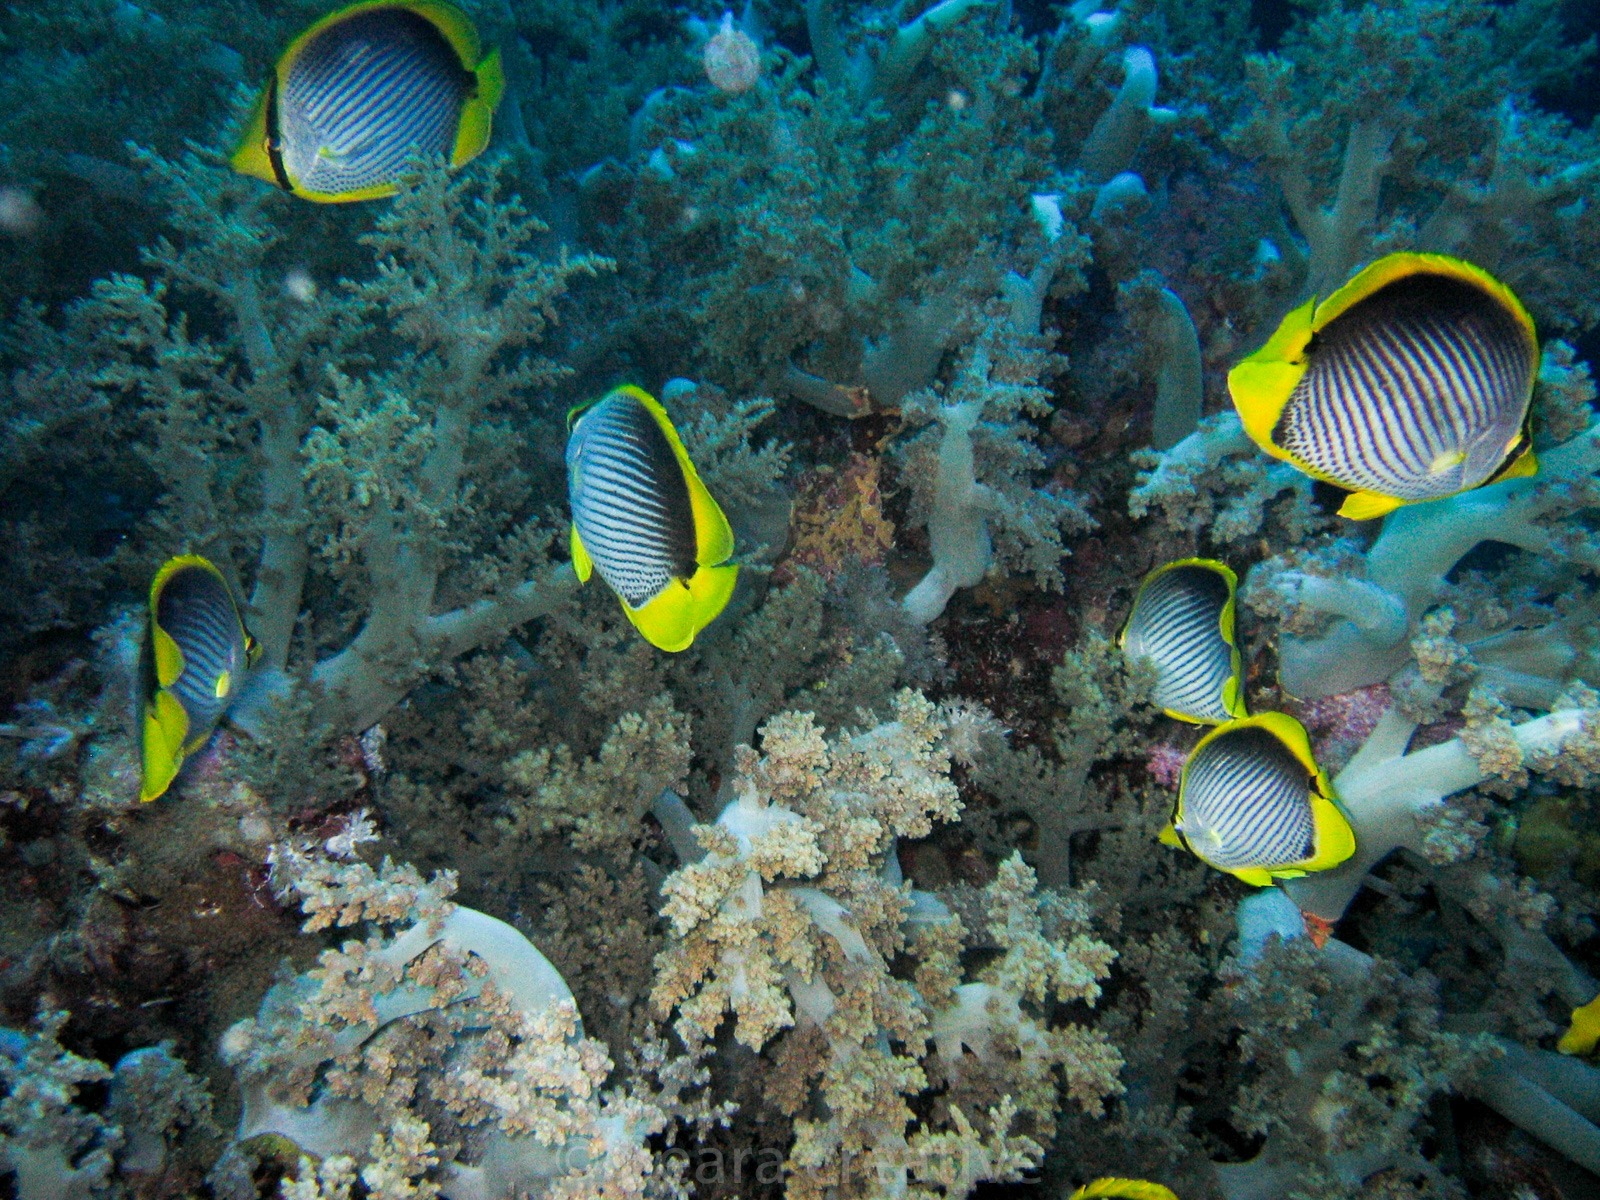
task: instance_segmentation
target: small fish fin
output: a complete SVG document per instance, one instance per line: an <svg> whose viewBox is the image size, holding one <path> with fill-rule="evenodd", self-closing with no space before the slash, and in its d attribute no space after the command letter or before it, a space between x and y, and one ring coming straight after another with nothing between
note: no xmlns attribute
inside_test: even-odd
<svg viewBox="0 0 1600 1200"><path fill-rule="evenodd" d="M1557 1049L1560 1053L1570 1055L1588 1055L1594 1052L1596 1046L1600 1041L1600 995L1594 1000L1572 1011L1569 1026L1558 1042Z"/></svg>
<svg viewBox="0 0 1600 1200"><path fill-rule="evenodd" d="M450 162L453 167L459 167L470 161L483 151L488 144L492 130L492 119L505 89L504 71L500 51L496 48L478 64L473 73L477 81L476 94L470 97L462 107Z"/></svg>
<svg viewBox="0 0 1600 1200"><path fill-rule="evenodd" d="M1109 1177L1094 1180L1075 1191L1069 1200L1179 1200L1174 1192L1162 1185L1143 1180Z"/></svg>
<svg viewBox="0 0 1600 1200"><path fill-rule="evenodd" d="M1338 515L1348 519L1361 521L1379 518L1403 506L1406 502L1400 499L1366 491L1356 491L1350 493L1338 509Z"/></svg>
<svg viewBox="0 0 1600 1200"><path fill-rule="evenodd" d="M1158 834L1158 840L1161 844L1178 849L1185 849L1184 844L1181 837L1173 824L1169 822Z"/></svg>
<svg viewBox="0 0 1600 1200"><path fill-rule="evenodd" d="M141 744L141 801L146 802L156 799L169 788L183 761L183 744L188 732L188 717L179 701L167 691L159 691L144 707Z"/></svg>
<svg viewBox="0 0 1600 1200"><path fill-rule="evenodd" d="M260 661L265 650L262 645L246 628L244 637L245 647L245 662L247 668L254 668Z"/></svg>
<svg viewBox="0 0 1600 1200"><path fill-rule="evenodd" d="M737 565L701 567L688 581L675 580L653 599L639 609L633 609L623 604L624 612L647 641L661 650L674 653L687 649L697 633L719 614L731 596L737 575Z"/></svg>
<svg viewBox="0 0 1600 1200"><path fill-rule="evenodd" d="M593 563L582 543L576 525L572 524L570 532L570 545L574 569L580 582L587 582L593 571Z"/></svg>
<svg viewBox="0 0 1600 1200"><path fill-rule="evenodd" d="M261 179L276 186L279 182L266 147L267 139L267 106L274 89L269 85L263 87L257 98L240 140L228 160L235 171L248 176Z"/></svg>

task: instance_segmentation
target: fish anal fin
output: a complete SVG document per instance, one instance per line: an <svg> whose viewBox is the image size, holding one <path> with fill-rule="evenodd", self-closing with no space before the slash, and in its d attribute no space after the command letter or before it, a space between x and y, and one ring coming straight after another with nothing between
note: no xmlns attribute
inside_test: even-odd
<svg viewBox="0 0 1600 1200"><path fill-rule="evenodd" d="M1357 491L1349 494L1338 510L1338 515L1353 520L1369 520L1381 517L1401 507L1405 502L1399 499L1365 491Z"/></svg>
<svg viewBox="0 0 1600 1200"><path fill-rule="evenodd" d="M183 757L182 747L188 732L188 716L177 699L166 691L159 691L147 704L144 711L141 744L141 801L147 802L156 799L169 788L181 765Z"/></svg>
<svg viewBox="0 0 1600 1200"><path fill-rule="evenodd" d="M736 564L699 568L689 580L675 580L653 599L636 610L623 604L624 612L646 640L661 650L674 653L684 650L692 643L696 634L719 615L731 596L736 582L738 569Z"/></svg>
<svg viewBox="0 0 1600 1200"><path fill-rule="evenodd" d="M570 545L573 567L580 582L587 582L593 571L593 563L580 538L576 525L572 524L570 532Z"/></svg>

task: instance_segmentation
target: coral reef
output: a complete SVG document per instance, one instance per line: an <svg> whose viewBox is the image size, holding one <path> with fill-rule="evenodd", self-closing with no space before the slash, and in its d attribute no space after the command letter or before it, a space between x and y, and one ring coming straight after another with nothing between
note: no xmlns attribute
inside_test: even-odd
<svg viewBox="0 0 1600 1200"><path fill-rule="evenodd" d="M1595 330L1600 318L1600 29L1564 0L1151 0L702 3L461 0L506 75L489 149L458 169L420 158L393 199L319 206L232 172L223 158L282 48L332 4L77 0L0 11L0 1088L0 1193L26 1200L522 1200L527 1197L929 1198L1023 1186L1059 1198L1100 1177L1160 1182L1187 1200L1559 1200L1600 1193L1600 906ZM1451 253L1482 265L1526 302L1544 346L1531 421L1538 472L1357 524L1334 516L1324 487L1256 449L1228 405L1226 374L1293 308L1394 249ZM1150 705L1154 677L1115 644L1141 577L1180 557L1221 558L1243 579L1238 636L1248 706L1302 719L1358 841L1344 865L1257 891L1158 841L1199 733ZM623 383L658 395L733 530L740 581L721 616L679 654L660 654L568 564L566 413ZM146 592L157 565L183 552L216 562L265 653L218 730L156 803L138 804Z"/></svg>

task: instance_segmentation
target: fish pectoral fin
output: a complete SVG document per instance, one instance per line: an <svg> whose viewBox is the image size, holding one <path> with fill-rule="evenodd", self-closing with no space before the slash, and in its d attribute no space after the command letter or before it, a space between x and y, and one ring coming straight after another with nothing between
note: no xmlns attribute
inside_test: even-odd
<svg viewBox="0 0 1600 1200"><path fill-rule="evenodd" d="M1405 502L1399 499L1364 491L1355 491L1348 496L1338 510L1338 515L1353 520L1369 520L1381 517L1401 507Z"/></svg>
<svg viewBox="0 0 1600 1200"><path fill-rule="evenodd" d="M1443 474L1460 466L1466 461L1468 456L1466 451L1459 449L1440 453L1430 464L1428 468L1429 475L1435 476Z"/></svg>

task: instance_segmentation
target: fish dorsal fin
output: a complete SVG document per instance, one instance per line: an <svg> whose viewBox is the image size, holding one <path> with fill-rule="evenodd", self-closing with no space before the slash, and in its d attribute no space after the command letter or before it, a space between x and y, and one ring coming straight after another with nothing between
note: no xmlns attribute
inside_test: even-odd
<svg viewBox="0 0 1600 1200"><path fill-rule="evenodd" d="M1400 252L1387 255L1359 271L1347 282L1315 306L1311 327L1313 332L1319 331L1355 306L1391 284L1416 275L1437 275L1458 280L1487 293L1504 306L1525 333L1530 346L1536 347L1536 332L1531 316L1513 292L1487 272L1471 263L1445 255L1413 252Z"/></svg>

